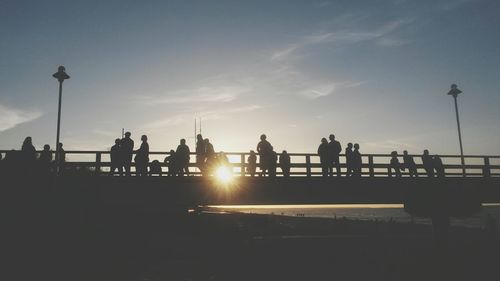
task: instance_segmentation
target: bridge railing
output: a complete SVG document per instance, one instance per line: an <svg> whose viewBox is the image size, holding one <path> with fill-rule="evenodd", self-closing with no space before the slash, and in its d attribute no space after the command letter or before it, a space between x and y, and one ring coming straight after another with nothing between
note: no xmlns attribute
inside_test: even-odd
<svg viewBox="0 0 500 281"><path fill-rule="evenodd" d="M110 151L73 151L66 151L66 156L65 169L78 169L85 168L98 175L108 174L110 170ZM464 155L466 177L500 177L500 156L476 155ZM289 153L291 160L291 171L290 173L292 177L317 177L322 175L320 162L318 154L306 153ZM388 154L368 154L362 156L362 164L361 177L386 177L391 176L390 169L390 162L391 156ZM250 175L247 171L249 153L241 152L225 152L235 175L246 176ZM440 155L442 160L445 174L446 177L462 177L462 167L459 155ZM167 166L164 162L164 158L170 154L167 152L150 152L150 162L158 160L162 169L162 175L167 175ZM191 175L202 175L196 166L195 159L195 153L191 153L189 166ZM417 164L417 172L419 176L425 176L426 174L421 161L421 155L411 155ZM344 176L347 169L345 155L341 154L340 159L341 172ZM408 168L401 173L403 177L409 177ZM278 162L277 175L281 177L282 173ZM4 155L9 151L0 149L0 153ZM135 173L135 163L132 163L132 173ZM401 155L398 160L403 164ZM257 167L257 174L260 172Z"/></svg>

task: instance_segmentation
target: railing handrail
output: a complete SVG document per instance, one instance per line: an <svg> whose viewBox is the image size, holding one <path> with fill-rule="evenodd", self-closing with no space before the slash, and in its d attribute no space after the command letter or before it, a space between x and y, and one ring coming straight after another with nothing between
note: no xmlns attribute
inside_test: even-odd
<svg viewBox="0 0 500 281"><path fill-rule="evenodd" d="M104 154L110 154L110 150L65 150L65 154L95 154L99 153ZM500 158L500 155L476 155L472 154L470 155L464 155L463 158L484 158L486 157L491 159ZM287 153L288 155L293 156L312 156L319 157L318 153ZM391 154L386 154L376 153L374 154L362 154L362 157L370 157L368 156L377 157L392 157ZM461 158L461 155L442 154L432 153L429 155L438 155L442 158ZM152 155L167 155L171 153L168 151L150 151L149 154ZM251 152L228 152L224 151L224 154L229 155L249 155ZM421 154L408 154L409 156L414 157L421 157ZM0 150L0 153L4 154L13 150L11 150ZM345 154L341 153L338 155L341 157L345 157ZM196 155L196 152L190 152L190 155ZM281 155L282 153L276 151L277 155ZM398 157L402 157L404 154L398 154ZM35 151L38 153L42 152L42 150ZM56 151L50 150L54 153ZM19 150L14 150L15 151L21 151ZM218 153L223 152L219 151Z"/></svg>
<svg viewBox="0 0 500 281"><path fill-rule="evenodd" d="M464 158L471 159L475 159L474 163L467 163L464 165L455 162L447 163L451 159L460 159L461 155L438 155L441 157L445 176L476 176L481 175L485 177L495 177L500 176L500 164L495 163L491 164L491 159L500 159L500 155L465 155ZM108 160L108 156L103 159L103 155L109 155L111 151L86 150L66 150L66 162L67 167L85 167L95 169L96 174L101 174L103 168L107 169L112 165ZM394 169L390 163L391 154L364 154L362 157L362 165L359 174L363 176L375 177L381 175L391 176ZM322 167L318 160L319 155L315 153L288 153L289 156L293 157L290 166L291 170L290 175L300 175L308 177L322 174L316 170ZM247 168L248 166L247 157L251 152L224 152L229 159L231 167L236 168L236 172L243 176L248 175ZM421 162L421 155L409 154L413 158L418 158L415 162L418 175L424 175L421 170L425 168ZM84 161L68 158L68 155L89 155L94 156L95 161L90 160ZM339 154L341 160L339 165L341 169L348 168L345 159L345 154ZM169 155L170 151L151 151L150 154L152 159L156 155ZM196 157L190 157L189 167L197 167L194 161ZM464 168L466 174L458 173L457 170ZM5 154L13 150L0 150L0 153ZM161 167L167 167L163 161L159 161ZM407 168L402 160L400 168ZM197 152L191 152L190 155L195 156ZM399 153L398 158L402 159L403 155ZM303 157L303 160L298 161L297 157ZM278 163L276 163L277 168L282 166ZM260 167L259 160L256 167ZM282 174L278 170L276 174ZM408 175L404 171L402 175ZM277 153L278 156L283 153ZM199 174L198 171L193 174Z"/></svg>

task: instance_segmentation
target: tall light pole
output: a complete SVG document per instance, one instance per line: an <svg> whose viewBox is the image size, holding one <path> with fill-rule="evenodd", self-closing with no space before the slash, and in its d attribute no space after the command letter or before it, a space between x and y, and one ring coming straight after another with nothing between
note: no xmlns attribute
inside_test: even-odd
<svg viewBox="0 0 500 281"><path fill-rule="evenodd" d="M59 81L59 92L58 113L57 125L56 146L56 153L55 157L56 163L56 175L59 175L60 161L59 156L60 158L60 148L59 144L60 140L60 127L61 111L62 91L62 87L64 80L69 79L70 77L65 71L65 67L63 66L59 66L58 68L58 72L54 73L55 74L51 75Z"/></svg>
<svg viewBox="0 0 500 281"><path fill-rule="evenodd" d="M458 89L456 84L452 84L450 90L447 94L453 96L455 108L456 116L458 131L459 142L460 148L461 158L462 172L464 178L466 175L465 165L464 160L463 148L462 141L460 124L459 117L457 99L458 95L463 92L462 91Z"/></svg>

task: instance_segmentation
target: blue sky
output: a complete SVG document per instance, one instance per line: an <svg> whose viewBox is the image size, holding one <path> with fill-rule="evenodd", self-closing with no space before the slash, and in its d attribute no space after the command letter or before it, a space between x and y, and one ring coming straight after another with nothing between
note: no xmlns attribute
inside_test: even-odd
<svg viewBox="0 0 500 281"><path fill-rule="evenodd" d="M63 114L61 139L67 149L107 150L124 127L138 143L141 134L148 134L151 150L168 150L176 146L180 137L192 144L195 116L203 119L203 134L212 140L216 150L243 151L254 149L261 133L266 133L276 149L297 152L315 152L321 138L333 132L342 143L359 142L363 153L386 153L407 148L411 153L420 153L425 147L439 154L458 154L458 143L452 98L446 95L451 83L456 83L463 92L459 99L465 154L500 154L500 2L492 0L455 0L421 1L387 0L356 1L71 1L0 1L0 139L0 149L20 148L24 136L32 136L36 148L55 143L57 99L57 81L50 76L63 64L72 78L64 83Z"/></svg>

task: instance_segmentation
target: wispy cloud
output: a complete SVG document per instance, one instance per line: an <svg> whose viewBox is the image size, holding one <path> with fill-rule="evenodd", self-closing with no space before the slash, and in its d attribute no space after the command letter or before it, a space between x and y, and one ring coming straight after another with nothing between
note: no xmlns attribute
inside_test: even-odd
<svg viewBox="0 0 500 281"><path fill-rule="evenodd" d="M357 87L363 85L369 81L345 81L343 82L338 82L321 85L316 85L309 89L304 90L301 94L306 98L315 99L331 95L340 90L345 89Z"/></svg>
<svg viewBox="0 0 500 281"><path fill-rule="evenodd" d="M249 91L248 88L240 86L216 85L212 86L202 86L191 88L176 90L166 94L151 96L141 96L135 97L147 105L179 104L191 104L195 105L198 103L227 103L235 100L239 96Z"/></svg>
<svg viewBox="0 0 500 281"><path fill-rule="evenodd" d="M19 125L20 124L32 121L42 116L44 114L38 110L24 110L8 107L0 104L0 132L6 131Z"/></svg>
<svg viewBox="0 0 500 281"><path fill-rule="evenodd" d="M410 24L414 20L410 19L397 19L399 20L390 21L381 25L377 28L364 30L356 29L347 29L328 32L320 32L300 38L295 42L290 44L284 48L274 51L271 56L271 61L279 61L292 58L299 55L297 53L305 48L320 44L352 44L377 39L382 39L386 36L394 32L403 26ZM381 45L388 46L396 46L395 42L402 42L404 41L392 37L392 39L384 41L383 40Z"/></svg>

